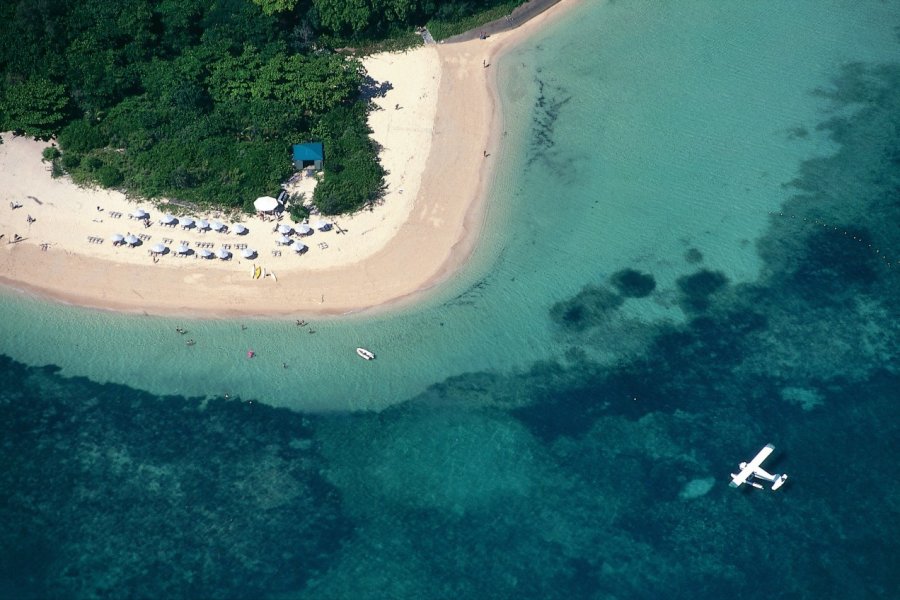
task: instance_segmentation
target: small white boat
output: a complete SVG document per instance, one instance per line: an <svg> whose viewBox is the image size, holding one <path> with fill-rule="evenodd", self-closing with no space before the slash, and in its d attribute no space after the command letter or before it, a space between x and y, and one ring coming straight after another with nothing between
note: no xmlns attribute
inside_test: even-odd
<svg viewBox="0 0 900 600"><path fill-rule="evenodd" d="M361 347L356 348L356 353L362 358L366 360L372 360L376 357L373 352Z"/></svg>

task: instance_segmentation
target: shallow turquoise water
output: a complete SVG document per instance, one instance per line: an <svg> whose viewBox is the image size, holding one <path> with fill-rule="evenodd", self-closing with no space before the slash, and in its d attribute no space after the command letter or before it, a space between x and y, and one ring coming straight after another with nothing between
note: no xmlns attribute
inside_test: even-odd
<svg viewBox="0 0 900 600"><path fill-rule="evenodd" d="M0 350L29 364L59 364L64 374L122 383L159 394L232 395L302 409L377 408L397 402L444 378L474 370L510 371L564 352L568 344L544 318L549 307L591 281L598 282L626 265L653 273L659 287L653 297L623 307L630 318L681 320L682 314L672 299L675 278L695 268L683 258L690 248L701 252L705 267L723 271L733 282L754 280L760 267L754 241L792 190L785 188L803 159L832 154L835 146L815 126L828 108L827 100L810 92L827 86L836 66L849 61L877 62L894 57L895 33L886 25L894 7L874 2L870 7L824 10L816 3L732 5L699 2L687 5L613 3L601 9L589 3L499 64L508 128L482 244L472 265L421 306L385 316L314 320L315 335L303 334L289 322L250 321L245 332L238 321L197 321L188 326L197 344L189 349L174 331L184 320L118 316L4 297ZM363 365L352 352L359 344L375 349L382 360ZM248 348L259 354L252 362L244 358Z"/></svg>
<svg viewBox="0 0 900 600"><path fill-rule="evenodd" d="M900 9L886 2L696 2L588 2L500 63L507 131L481 243L469 267L414 309L313 322L313 335L286 321L181 321L83 311L7 294L2 299L0 397L4 409L0 515L18 526L0 529L0 596L111 597L444 598L479 597L600 598L892 598L900 596L896 508L900 439L898 293L900 154ZM778 448L769 468L792 474L778 494L735 491L726 486L729 471L768 441ZM366 364L352 353L360 343L377 350L380 359ZM189 349L173 329L181 324L198 343Z"/></svg>

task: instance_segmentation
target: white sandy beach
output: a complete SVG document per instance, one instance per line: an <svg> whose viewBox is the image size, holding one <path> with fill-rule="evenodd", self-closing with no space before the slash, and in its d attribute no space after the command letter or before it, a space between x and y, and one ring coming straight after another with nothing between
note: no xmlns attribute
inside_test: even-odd
<svg viewBox="0 0 900 600"><path fill-rule="evenodd" d="M167 211L166 205L131 201L119 192L80 188L65 178L51 179L49 164L41 161L41 151L50 144L3 134L0 161L0 284L70 303L120 311L211 316L333 314L367 309L409 298L451 275L468 257L481 229L484 196L496 154L500 115L496 100L494 69L482 67L573 3L564 1L515 30L464 43L424 46L408 52L373 55L363 61L371 78L391 85L369 117L374 139L383 147L379 158L387 172L385 201L358 214L330 219L340 227L326 232L317 231L302 240L310 249L302 255L275 243L274 223L245 215L193 214L188 216L244 224L250 232L241 236L163 226L158 221ZM203 242L215 250L228 243L235 256L229 261L178 256L176 249L183 240L194 250ZM150 236L140 247L113 246L112 235L132 233ZM150 228L128 217L139 207L150 213ZM154 263L148 249L161 242L170 249ZM251 278L254 264L276 274L277 278ZM244 259L235 245L242 244L259 252L255 259ZM89 237L104 239L103 243L91 243Z"/></svg>

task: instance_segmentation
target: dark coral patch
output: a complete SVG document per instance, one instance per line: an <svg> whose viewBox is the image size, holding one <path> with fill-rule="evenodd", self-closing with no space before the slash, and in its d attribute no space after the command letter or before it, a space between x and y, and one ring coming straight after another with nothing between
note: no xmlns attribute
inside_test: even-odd
<svg viewBox="0 0 900 600"><path fill-rule="evenodd" d="M680 294L679 302L684 309L691 312L698 312L706 310L709 306L711 296L726 286L728 282L727 277L721 272L704 269L692 275L680 277L676 282Z"/></svg>
<svg viewBox="0 0 900 600"><path fill-rule="evenodd" d="M703 255L698 249L694 248L690 248L685 252L684 256L684 260L691 264L697 264L703 261Z"/></svg>
<svg viewBox="0 0 900 600"><path fill-rule="evenodd" d="M550 311L551 319L567 329L578 331L582 331L600 324L614 311L620 307L624 300L621 296L607 289L591 285L587 285L573 298L554 304Z"/></svg>
<svg viewBox="0 0 900 600"><path fill-rule="evenodd" d="M615 273L610 277L610 281L620 294L625 297L640 298L645 297L654 291L656 284L655 280L653 276L633 269L624 269Z"/></svg>

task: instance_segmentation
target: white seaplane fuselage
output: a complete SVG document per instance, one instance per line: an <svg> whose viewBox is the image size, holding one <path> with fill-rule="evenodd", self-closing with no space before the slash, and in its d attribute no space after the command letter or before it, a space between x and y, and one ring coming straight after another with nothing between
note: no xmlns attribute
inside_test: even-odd
<svg viewBox="0 0 900 600"><path fill-rule="evenodd" d="M740 472L736 474L732 473L731 487L738 487L745 483L759 489L763 489L763 485L759 480L772 483L771 490L777 490L784 484L788 477L788 474L772 474L765 470L761 466L762 462L771 455L774 450L774 445L768 444L749 462L742 462L739 464Z"/></svg>

